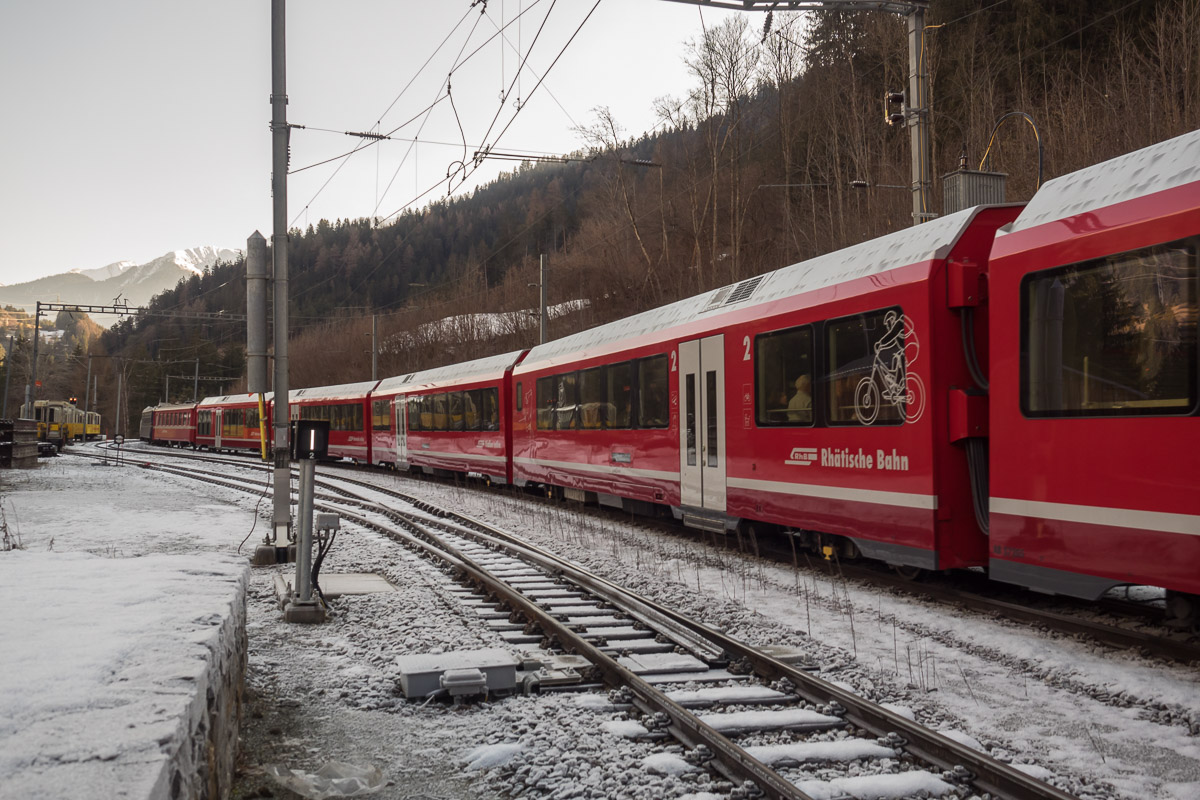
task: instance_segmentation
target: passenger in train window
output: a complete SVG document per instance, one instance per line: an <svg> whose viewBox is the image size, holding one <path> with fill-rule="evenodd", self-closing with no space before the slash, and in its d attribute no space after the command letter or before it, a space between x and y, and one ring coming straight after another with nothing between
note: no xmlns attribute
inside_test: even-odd
<svg viewBox="0 0 1200 800"><path fill-rule="evenodd" d="M788 420L794 422L812 422L811 376L806 373L796 378L794 384L795 392L788 402Z"/></svg>

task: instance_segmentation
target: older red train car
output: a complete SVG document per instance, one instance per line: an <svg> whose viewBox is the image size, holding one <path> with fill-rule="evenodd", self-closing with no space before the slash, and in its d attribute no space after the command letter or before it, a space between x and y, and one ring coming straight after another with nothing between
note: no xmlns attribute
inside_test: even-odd
<svg viewBox="0 0 1200 800"><path fill-rule="evenodd" d="M151 409L150 443L175 446L196 446L196 403L187 404L159 404Z"/></svg>

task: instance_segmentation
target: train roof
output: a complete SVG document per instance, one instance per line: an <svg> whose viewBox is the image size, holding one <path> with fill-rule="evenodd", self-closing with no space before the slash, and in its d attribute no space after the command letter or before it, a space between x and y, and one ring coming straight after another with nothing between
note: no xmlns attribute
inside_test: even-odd
<svg viewBox="0 0 1200 800"><path fill-rule="evenodd" d="M301 389L294 389L289 392L289 402L303 400L353 400L362 399L378 385L379 381L364 381L333 386L314 387Z"/></svg>
<svg viewBox="0 0 1200 800"><path fill-rule="evenodd" d="M755 307L786 297L809 292L853 280L876 275L913 264L945 258L979 212L978 207L942 217L840 250L823 255L661 307L603 325L532 348L523 363L530 366L568 354L576 357L581 351L660 332L716 312Z"/></svg>
<svg viewBox="0 0 1200 800"><path fill-rule="evenodd" d="M162 403L151 408L156 411L190 410L196 407L197 403Z"/></svg>
<svg viewBox="0 0 1200 800"><path fill-rule="evenodd" d="M521 350L426 370L386 379L380 382L375 394L395 393L407 387L476 379L481 380L500 375L516 364L525 351Z"/></svg>
<svg viewBox="0 0 1200 800"><path fill-rule="evenodd" d="M1200 131L1194 131L1048 181L1041 187L1014 222L998 231L998 236L1031 228L1046 223L1079 215L1135 198L1200 181Z"/></svg>
<svg viewBox="0 0 1200 800"><path fill-rule="evenodd" d="M206 398L195 405L200 408L237 403L257 402L257 393L242 393L244 394L227 395L211 397ZM273 392L269 392L265 394L264 401L270 403L273 399Z"/></svg>

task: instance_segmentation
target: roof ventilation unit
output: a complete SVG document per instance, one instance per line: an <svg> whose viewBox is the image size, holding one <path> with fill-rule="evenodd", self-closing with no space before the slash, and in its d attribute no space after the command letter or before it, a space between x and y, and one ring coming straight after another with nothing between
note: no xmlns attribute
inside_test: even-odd
<svg viewBox="0 0 1200 800"><path fill-rule="evenodd" d="M749 299L767 276L761 275L743 281L733 286L727 286L717 290L703 310L706 312L721 307L732 305Z"/></svg>

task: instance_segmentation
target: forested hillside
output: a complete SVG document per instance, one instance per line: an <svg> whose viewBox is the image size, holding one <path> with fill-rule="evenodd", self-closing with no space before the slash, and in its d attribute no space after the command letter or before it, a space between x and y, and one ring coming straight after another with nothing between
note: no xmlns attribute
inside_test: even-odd
<svg viewBox="0 0 1200 800"><path fill-rule="evenodd" d="M905 89L909 51L903 17L871 12L766 15L759 11L696 34L690 46L691 94L658 101L662 125L653 135L627 131L601 107L580 136L580 150L568 161L526 164L469 196L447 198L377 227L368 220L338 220L291 231L292 387L363 380L370 377L370 315L379 316L381 376L526 346L537 340L536 319L517 312L537 308L538 254L548 254L550 302L586 301L551 323L551 336L563 335L911 225L908 132L885 125L884 91ZM931 76L936 198L941 198L940 176L956 168L964 150L971 167L978 168L999 117L1014 110L1031 115L1044 146L1046 179L1200 127L1200 0L934 0L929 9L925 60ZM164 376L187 368L146 363L201 358L201 375L228 380L203 383L201 395L240 388L245 329L237 323L152 319L119 325L98 345L120 359L101 377L102 397L114 398L116 365L126 370L130 415L161 398ZM244 311L244 264L222 264L156 298L157 309L236 313ZM1037 150L1033 127L1017 117L998 128L990 152L991 168L1008 174L1008 200L1026 200L1037 189ZM171 381L172 399L191 396L191 383ZM851 188L851 181L868 181L872 189Z"/></svg>

